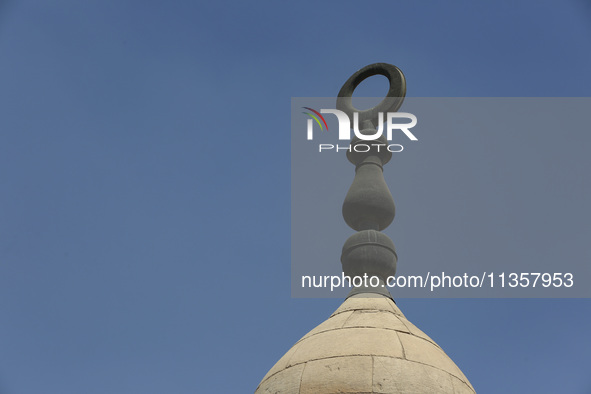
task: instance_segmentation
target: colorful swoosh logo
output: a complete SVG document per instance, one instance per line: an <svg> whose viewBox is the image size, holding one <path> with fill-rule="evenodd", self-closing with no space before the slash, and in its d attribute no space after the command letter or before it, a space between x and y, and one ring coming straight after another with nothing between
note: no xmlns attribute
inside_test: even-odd
<svg viewBox="0 0 591 394"><path fill-rule="evenodd" d="M301 113L306 114L313 118L318 124L322 130L324 129L322 124L319 119L321 119L325 126L327 131L328 131L328 127L326 122L324 118L320 113L313 109L308 107L301 107L312 112L314 113L304 112Z"/></svg>

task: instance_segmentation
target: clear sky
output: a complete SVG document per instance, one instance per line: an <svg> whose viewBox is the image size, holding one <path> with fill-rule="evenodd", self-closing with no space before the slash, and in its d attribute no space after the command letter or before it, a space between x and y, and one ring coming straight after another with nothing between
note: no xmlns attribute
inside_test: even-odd
<svg viewBox="0 0 591 394"><path fill-rule="evenodd" d="M329 316L342 300L290 298L290 97L334 96L353 71L376 61L396 64L406 74L409 97L564 97L591 96L591 6L587 0L543 1L393 1L251 2L61 1L0 0L0 394L252 393L266 372L298 339ZM591 393L589 370L591 303L588 299L399 299L398 304L409 319L439 343L465 373L479 393ZM568 233L580 240L591 240L590 210L581 209L577 218L547 228L540 220L522 227L530 240ZM393 193L401 216L416 191L428 192L429 181L414 185L408 168L404 187ZM589 199L588 178L562 196L563 205L583 206ZM546 189L566 189L558 174L553 174ZM400 254L421 262L393 235ZM590 251L581 248L566 257L589 260ZM579 141L576 133L553 136L559 151L562 138ZM549 206L539 212L556 216L561 206ZM464 243L478 242L483 236L474 230ZM426 237L424 249L440 240ZM437 185L452 201L454 192ZM554 253L551 242L541 244Z"/></svg>

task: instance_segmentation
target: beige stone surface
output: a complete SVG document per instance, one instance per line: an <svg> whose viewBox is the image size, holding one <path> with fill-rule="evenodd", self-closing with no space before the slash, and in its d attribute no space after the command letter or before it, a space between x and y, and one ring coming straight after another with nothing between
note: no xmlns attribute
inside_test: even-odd
<svg viewBox="0 0 591 394"><path fill-rule="evenodd" d="M410 332L413 335L427 340L439 347L439 345L437 345L433 339L432 339L426 334L421 330L418 328L411 322L405 319L404 318L403 322Z"/></svg>
<svg viewBox="0 0 591 394"><path fill-rule="evenodd" d="M466 380L467 381L463 381L453 376L452 377L452 382L454 390L454 394L474 394L475 392L473 388L470 383Z"/></svg>
<svg viewBox="0 0 591 394"><path fill-rule="evenodd" d="M400 339L403 345L405 356L407 360L429 365L447 372L461 379L463 378L463 375L455 364L445 353L441 348L426 340L412 335L401 333L400 335Z"/></svg>
<svg viewBox="0 0 591 394"><path fill-rule="evenodd" d="M256 391L256 393L263 394L285 394L300 393L300 385L305 364L301 364L296 366L284 369L263 380Z"/></svg>
<svg viewBox="0 0 591 394"><path fill-rule="evenodd" d="M429 393L474 394L474 390L465 376L455 364L433 340L407 320L391 299L377 295L366 297L356 296L348 298L327 320L312 330L293 346L271 369L263 379L255 394L289 394L376 393Z"/></svg>
<svg viewBox="0 0 591 394"><path fill-rule="evenodd" d="M345 328L324 332L309 337L296 344L297 348L287 365L295 365L303 362L325 358L352 355L382 355L396 357L403 357L402 347L396 331L383 329L361 328Z"/></svg>
<svg viewBox="0 0 591 394"><path fill-rule="evenodd" d="M280 371L285 369L288 365L288 361L289 361L296 350L296 346L294 346L288 350L280 359L268 372L263 379L264 380Z"/></svg>
<svg viewBox="0 0 591 394"><path fill-rule="evenodd" d="M446 372L426 365L412 362L402 359L383 357L374 357L373 382L373 393L414 393L418 394L433 393L453 393L454 391L450 375Z"/></svg>
<svg viewBox="0 0 591 394"><path fill-rule="evenodd" d="M304 394L335 393L372 393L372 360L371 356L348 356L318 360L307 363L302 378L300 393Z"/></svg>
<svg viewBox="0 0 591 394"><path fill-rule="evenodd" d="M355 311L349 311L347 312L341 313L332 317L328 319L324 322L319 325L304 336L300 341L310 336L317 334L321 332L328 331L336 329L341 328L349 318Z"/></svg>
<svg viewBox="0 0 591 394"><path fill-rule="evenodd" d="M368 327L388 329L409 333L410 332L406 325L403 322L400 317L390 312L374 310L358 310L351 313L350 317L348 318L343 326L344 328L357 327Z"/></svg>
<svg viewBox="0 0 591 394"><path fill-rule="evenodd" d="M358 295L347 299L333 314L333 316L343 312L355 310L379 310L388 311L404 317L404 316L400 310L391 299L377 295Z"/></svg>

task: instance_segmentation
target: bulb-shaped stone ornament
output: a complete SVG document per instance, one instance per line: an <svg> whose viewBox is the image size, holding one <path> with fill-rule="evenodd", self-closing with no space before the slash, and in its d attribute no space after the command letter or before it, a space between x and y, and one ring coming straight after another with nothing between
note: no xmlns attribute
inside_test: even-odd
<svg viewBox="0 0 591 394"><path fill-rule="evenodd" d="M384 178L382 165L388 162L393 154L386 149L387 141L383 136L373 141L362 141L356 138L352 141L351 151L346 154L349 160L356 165L356 171L354 179L344 201L342 210L343 216L347 224L356 231L369 230L382 230L389 226L395 217L395 207L393 198Z"/></svg>

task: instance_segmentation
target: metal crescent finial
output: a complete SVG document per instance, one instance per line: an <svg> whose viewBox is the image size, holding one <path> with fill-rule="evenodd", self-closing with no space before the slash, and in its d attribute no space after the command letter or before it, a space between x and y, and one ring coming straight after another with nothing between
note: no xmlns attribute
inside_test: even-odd
<svg viewBox="0 0 591 394"><path fill-rule="evenodd" d="M378 113L396 112L399 109L404 99L406 92L406 81L404 75L400 69L393 65L385 63L375 63L362 68L354 73L344 84L338 94L336 108L346 113L352 121L354 112L359 113L359 124L362 125L366 121L371 121L374 127L378 125ZM385 98L377 105L372 108L365 110L359 110L354 107L352 103L352 94L359 84L366 79L375 75L383 75L388 79L390 86Z"/></svg>
<svg viewBox="0 0 591 394"><path fill-rule="evenodd" d="M376 145L386 145L387 139L383 136L372 140L379 144L373 144L370 150L359 151L353 148L358 144L365 142L356 137L351 142L352 149L347 152L347 159L356 166L355 177L344 201L342 211L346 223L357 232L346 241L341 256L341 262L345 275L352 277L365 275L378 277L381 285L377 288L357 287L349 295L366 292L391 296L384 285L387 277L396 275L397 256L394 245L388 236L381 232L393 221L395 214L395 204L383 175L383 165L390 160L392 153L383 148L379 149ZM353 112L359 112L359 124L363 126L362 134L374 135L379 121L379 112L395 112L401 105L406 92L406 85L403 73L395 66L383 63L377 63L365 67L353 74L342 87L337 99L337 109L345 112L350 119L354 119ZM352 92L365 79L376 74L385 75L390 83L388 94L377 106L361 112L352 105Z"/></svg>

